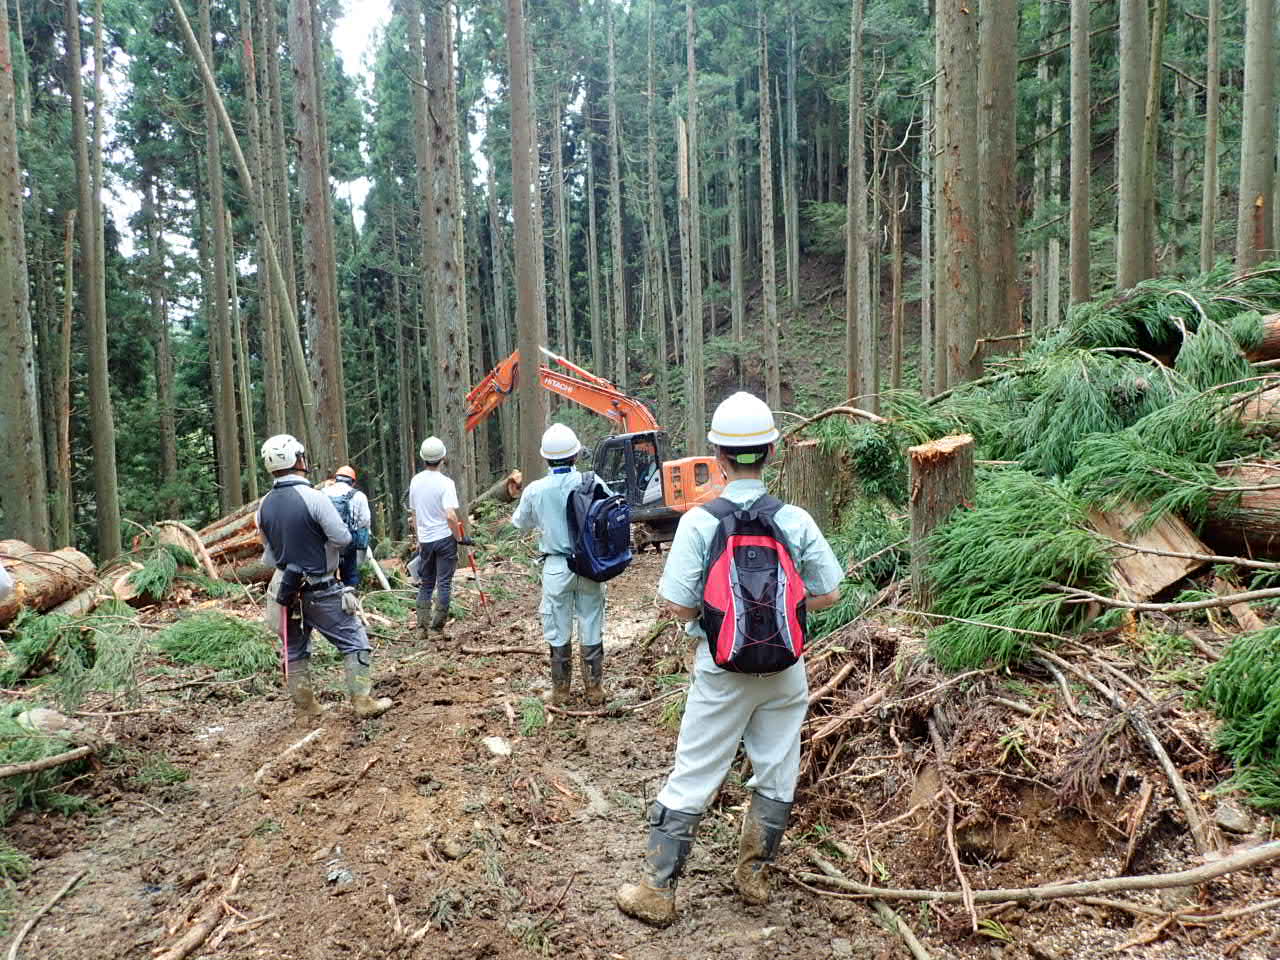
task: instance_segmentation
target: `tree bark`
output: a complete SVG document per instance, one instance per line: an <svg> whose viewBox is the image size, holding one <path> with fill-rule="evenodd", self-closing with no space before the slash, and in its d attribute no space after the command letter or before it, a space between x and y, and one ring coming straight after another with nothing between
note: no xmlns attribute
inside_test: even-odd
<svg viewBox="0 0 1280 960"><path fill-rule="evenodd" d="M1206 273L1213 267L1216 256L1215 239L1219 184L1217 166L1218 162L1221 73L1219 64L1221 25L1221 0L1208 0L1207 21L1206 80L1200 235L1200 269Z"/></svg>
<svg viewBox="0 0 1280 960"><path fill-rule="evenodd" d="M143 183L142 212L146 225L150 263L148 272L151 328L155 357L155 372L160 433L161 481L166 492L161 499L161 509L166 517L177 517L178 504L174 495L178 478L176 420L174 394L174 366L170 342L165 289L167 255L163 223L157 207L155 161L149 156L143 159L142 170Z"/></svg>
<svg viewBox="0 0 1280 960"><path fill-rule="evenodd" d="M922 129L920 144L920 229L921 245L919 278L920 282L920 336L922 392L927 396L932 394L936 389L938 362L935 352L935 322L933 283L933 259L934 203L932 189L935 169L933 127L934 123L932 90L927 87L923 90Z"/></svg>
<svg viewBox="0 0 1280 960"><path fill-rule="evenodd" d="M799 214L798 149L799 137L797 95L797 33L794 0L789 0L787 12L787 92L785 157L786 169L784 184L784 210L787 256L788 310L789 322L793 325L798 321L800 312Z"/></svg>
<svg viewBox="0 0 1280 960"><path fill-rule="evenodd" d="M732 337L735 343L742 343L745 337L744 246L742 212L744 201L742 185L742 164L740 155L739 118L736 102L731 107L728 123L729 237L729 260ZM737 364L741 367L740 357Z"/></svg>
<svg viewBox="0 0 1280 960"><path fill-rule="evenodd" d="M553 227L556 243L556 263L555 267L558 345L559 349L568 359L573 360L576 355L576 345L574 340L570 280L568 221L564 187L563 146L562 138L563 112L561 84L557 81L554 87L552 99L551 149L552 159Z"/></svg>
<svg viewBox="0 0 1280 960"><path fill-rule="evenodd" d="M52 413L56 417L55 432L56 437L55 480L52 501L52 523L53 543L70 545L72 538L74 508L70 440L71 396L70 390L74 286L74 245L77 208L72 207L65 214L63 260L64 264L62 324L59 332L53 391L54 401Z"/></svg>
<svg viewBox="0 0 1280 960"><path fill-rule="evenodd" d="M703 373L691 361L689 353L691 339L688 328L692 321L689 311L691 274L693 257L690 239L690 186L688 176L688 147L687 128L684 118L676 115L678 224L681 259L682 328L677 330L676 337L685 343L685 357L682 365L685 395L691 398L696 390L695 379ZM692 416L685 416L685 439L686 451L691 453L702 448L702 424L694 420Z"/></svg>
<svg viewBox="0 0 1280 960"><path fill-rule="evenodd" d="M253 396L250 386L249 360L250 356L247 328L240 305L238 274L232 219L228 210L225 217L225 234L227 241L227 251L232 337L235 359L235 389L239 397L239 434L243 462L245 466L247 498L251 500L258 498L258 483L257 472L254 468L255 448L255 422Z"/></svg>
<svg viewBox="0 0 1280 960"><path fill-rule="evenodd" d="M539 346L539 301L542 295L537 282L532 206L535 201L531 173L533 138L529 76L526 61L525 21L521 0L505 0L511 112L513 208L515 231L518 347L526 369L519 379L518 394L521 409L520 462L523 475L529 483L543 475L544 463L539 453L541 436L547 416L546 398L535 373Z"/></svg>
<svg viewBox="0 0 1280 960"><path fill-rule="evenodd" d="M317 38L314 0L290 0L289 35L294 81L294 112L299 151L299 182L302 198L301 214L305 284L310 316L308 327L315 332L311 342L315 408L315 442L319 449L309 450L309 461L327 474L348 460L340 321L331 278L336 269L328 174L329 166L325 138L319 64L315 56Z"/></svg>
<svg viewBox="0 0 1280 960"><path fill-rule="evenodd" d="M979 260L980 336L989 337L1016 332L1019 327L1016 246L1017 229L1016 190L1016 95L1018 10L1016 0L988 0L982 5L980 19L978 81L981 105L978 115Z"/></svg>
<svg viewBox="0 0 1280 960"><path fill-rule="evenodd" d="M15 584L15 591L0 603L0 628L12 621L23 607L42 612L55 607L89 585L94 577L95 569L92 561L80 551L67 547L51 552L38 551L22 541L6 540L0 542L0 558Z"/></svg>
<svg viewBox="0 0 1280 960"><path fill-rule="evenodd" d="M977 244L978 189L973 173L978 158L976 120L977 94L973 62L977 52L976 16L963 0L939 0L937 34L937 77L935 91L937 147L937 231L936 359L939 389L952 387L977 376L982 368L976 351L979 301Z"/></svg>
<svg viewBox="0 0 1280 960"><path fill-rule="evenodd" d="M1236 269L1243 272L1274 253L1270 251L1274 213L1274 167L1276 151L1275 38L1275 0L1246 0L1244 86L1236 242Z"/></svg>
<svg viewBox="0 0 1280 960"><path fill-rule="evenodd" d="M67 72L72 104L72 135L77 178L81 243L81 293L88 355L90 424L94 458L94 485L99 555L104 559L114 558L121 550L121 524L117 485L114 419L108 368L105 296L99 285L97 230L100 195L95 192L95 181L90 163L83 92L79 0L68 0L64 5L67 38L66 49Z"/></svg>
<svg viewBox="0 0 1280 960"><path fill-rule="evenodd" d="M1090 281L1091 116L1089 4L1085 2L1072 2L1070 16L1071 72L1070 77L1071 97L1069 250L1070 270L1070 304L1087 302L1091 298Z"/></svg>
<svg viewBox="0 0 1280 960"><path fill-rule="evenodd" d="M1120 0L1119 105L1117 141L1118 218L1116 242L1117 291L1127 290L1147 277L1147 253L1145 187L1142 181L1145 150L1146 59L1148 51L1147 0Z"/></svg>
<svg viewBox="0 0 1280 960"><path fill-rule="evenodd" d="M777 302L775 244L770 87L767 35L767 19L762 5L758 14L759 53L760 61L759 93L761 247L764 320L766 400L772 409L780 409L782 405L778 306Z"/></svg>
<svg viewBox="0 0 1280 960"><path fill-rule="evenodd" d="M896 164L894 168L890 215L891 261L891 361L890 384L894 391L902 388L904 341L903 327L904 319L904 308L902 282L903 264L902 231L902 167Z"/></svg>
<svg viewBox="0 0 1280 960"><path fill-rule="evenodd" d="M810 513L821 530L832 530L840 511L852 494L852 474L837 454L824 451L818 440L801 440L787 445L783 474L786 501L802 508Z"/></svg>
<svg viewBox="0 0 1280 960"><path fill-rule="evenodd" d="M1168 0L1154 0L1151 22L1145 91L1142 185L1143 189L1145 275L1155 276L1155 186L1157 147L1162 96L1164 34L1166 30Z"/></svg>
<svg viewBox="0 0 1280 960"><path fill-rule="evenodd" d="M220 506L223 514L243 502L240 466L239 428L236 410L236 378L232 327L229 308L226 221L219 123L211 91L206 88L204 98L206 175L208 183L211 229L211 286L205 290L205 306L211 361L210 379L213 391L214 432L218 470ZM198 10L201 43L207 64L214 68L211 23L210 0L200 0Z"/></svg>
<svg viewBox="0 0 1280 960"><path fill-rule="evenodd" d="M615 40L612 12L613 3L605 3L608 40L608 95L609 135L608 144L610 177L609 188L612 300L612 323L614 350L613 379L621 391L626 392L628 385L627 341L628 331L625 274L625 257L622 236L623 203L621 193L620 160L621 141L620 122L617 106Z"/></svg>
<svg viewBox="0 0 1280 960"><path fill-rule="evenodd" d="M706 380L704 367L703 262L701 239L701 180L699 154L698 116L699 100L696 41L696 23L693 0L686 0L686 45L688 120L687 160L688 168L688 220L690 265L689 269L688 298L685 311L688 354L685 361L692 372L690 380L691 391L687 396L690 442L686 450L686 455L693 455L705 450L704 425L707 421Z"/></svg>
<svg viewBox="0 0 1280 960"><path fill-rule="evenodd" d="M649 221L647 233L651 309L655 336L654 368L658 399L658 417L661 424L669 424L671 408L668 374L669 360L663 290L663 262L659 245L666 243L665 235L661 232L662 212L657 157L655 37L655 13L652 4L648 12L648 28L647 67L648 93L646 114L648 127L647 150Z"/></svg>
<svg viewBox="0 0 1280 960"><path fill-rule="evenodd" d="M911 506L912 589L916 608L928 612L932 605L932 588L926 573L929 557L927 541L932 532L958 507L972 501L975 481L974 470L974 438L967 434L947 436L935 441L908 448L910 478L909 486L912 491Z"/></svg>
<svg viewBox="0 0 1280 960"><path fill-rule="evenodd" d="M44 443L41 429L30 312L28 274L23 213L23 190L17 140L17 106L7 4L0 4L0 382L3 386L3 414L0 418L0 443L4 443L5 455L0 460L0 497L6 527L37 547L49 546L49 521Z"/></svg>

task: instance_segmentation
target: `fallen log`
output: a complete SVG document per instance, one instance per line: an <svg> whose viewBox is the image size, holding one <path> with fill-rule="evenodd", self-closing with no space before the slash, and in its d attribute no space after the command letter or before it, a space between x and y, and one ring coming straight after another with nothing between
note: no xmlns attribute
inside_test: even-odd
<svg viewBox="0 0 1280 960"><path fill-rule="evenodd" d="M161 521L155 524L156 537L159 542L182 547L193 554L205 574L216 580L217 576L213 561L208 550L198 534L187 525L177 521Z"/></svg>
<svg viewBox="0 0 1280 960"><path fill-rule="evenodd" d="M232 513L220 518L198 531L198 535L202 543L209 547L244 529L256 526L256 512L262 501L261 497L251 503L244 505Z"/></svg>
<svg viewBox="0 0 1280 960"><path fill-rule="evenodd" d="M12 621L22 609L27 608L42 612L52 609L89 586L94 581L95 571L93 562L78 550L68 547L52 552L38 551L19 541L5 541L0 544L0 558L15 583L14 592L0 603L0 627Z"/></svg>
<svg viewBox="0 0 1280 960"><path fill-rule="evenodd" d="M1201 539L1220 553L1240 553L1247 557L1280 555L1280 463L1273 466L1269 465L1245 465L1234 467L1224 474L1223 483L1210 504L1201 531ZM1239 493L1226 492L1235 487L1241 488Z"/></svg>
<svg viewBox="0 0 1280 960"><path fill-rule="evenodd" d="M262 562L259 557L251 560L237 564L223 565L218 568L219 579L243 584L262 583L269 581L275 572L275 568Z"/></svg>
<svg viewBox="0 0 1280 960"><path fill-rule="evenodd" d="M488 501L505 504L513 502L519 498L522 490L522 472L517 469L502 477L472 500L472 507L481 502Z"/></svg>
<svg viewBox="0 0 1280 960"><path fill-rule="evenodd" d="M1203 561L1192 559L1189 555L1207 553L1204 545L1178 516L1167 515L1143 532L1130 532L1144 512L1133 505L1126 504L1109 511L1093 510L1089 513L1090 524L1102 535L1116 542L1131 542L1137 551L1161 551L1159 552L1113 553L1111 577L1121 598L1136 601L1148 600L1203 565Z"/></svg>
<svg viewBox="0 0 1280 960"><path fill-rule="evenodd" d="M1272 313L1262 317L1262 336L1258 343L1244 354L1249 362L1256 362L1280 358L1280 313Z"/></svg>
<svg viewBox="0 0 1280 960"><path fill-rule="evenodd" d="M94 584L65 601L47 612L55 615L72 616L80 616L92 612L107 596L98 584Z"/></svg>

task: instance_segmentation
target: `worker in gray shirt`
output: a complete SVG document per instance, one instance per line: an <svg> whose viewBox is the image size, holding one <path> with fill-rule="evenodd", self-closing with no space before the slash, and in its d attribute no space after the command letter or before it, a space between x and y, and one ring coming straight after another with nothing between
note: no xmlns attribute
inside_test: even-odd
<svg viewBox="0 0 1280 960"><path fill-rule="evenodd" d="M287 652L286 684L299 715L313 721L324 711L315 698L310 677L310 634L315 629L331 642L343 656L348 691L353 710L361 718L377 717L392 707L390 698L371 698L371 650L367 633L357 614L353 594L335 577L341 553L353 536L329 497L313 488L306 476L307 464L304 446L291 435L281 434L265 440L261 452L265 467L276 479L270 492L265 496L257 514L257 524L264 547L264 562L277 568L267 595L278 607L272 608L283 622Z"/></svg>

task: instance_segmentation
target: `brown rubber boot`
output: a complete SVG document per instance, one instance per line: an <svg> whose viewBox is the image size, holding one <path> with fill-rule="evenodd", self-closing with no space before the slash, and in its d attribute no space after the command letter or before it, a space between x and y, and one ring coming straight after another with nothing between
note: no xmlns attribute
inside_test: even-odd
<svg viewBox="0 0 1280 960"><path fill-rule="evenodd" d="M309 658L303 658L288 665L287 676L287 688L294 706L297 719L307 722L317 721L326 712L324 707L316 700L311 682Z"/></svg>
<svg viewBox="0 0 1280 960"><path fill-rule="evenodd" d="M354 713L361 719L378 717L387 712L394 704L390 698L374 698L370 695L372 685L369 662L370 654L367 650L345 654L344 665L349 696Z"/></svg>
<svg viewBox="0 0 1280 960"><path fill-rule="evenodd" d="M735 886L743 900L748 904L762 906L770 901L770 888L767 869L774 861L779 844L787 824L792 804L770 799L754 792L743 820L737 864L734 874Z"/></svg>
<svg viewBox="0 0 1280 960"><path fill-rule="evenodd" d="M416 604L416 616L417 628L420 639L425 640L431 639L431 628L430 624L432 609L431 604Z"/></svg>
<svg viewBox="0 0 1280 960"><path fill-rule="evenodd" d="M583 674L584 692L587 703L592 706L602 706L605 702L605 694L603 688L602 674L603 656L603 644L581 646L581 665Z"/></svg>
<svg viewBox="0 0 1280 960"><path fill-rule="evenodd" d="M444 632L449 615L448 607L437 604L430 624L431 630L439 634Z"/></svg>
<svg viewBox="0 0 1280 960"><path fill-rule="evenodd" d="M569 643L559 646L550 645L550 668L552 683L551 704L555 706L562 706L569 701L571 693L572 663L572 651Z"/></svg>
<svg viewBox="0 0 1280 960"><path fill-rule="evenodd" d="M677 883L692 847L695 830L702 815L670 810L656 802L651 805L648 815L650 827L644 875L639 883L622 885L616 893L616 902L622 912L650 925L662 927L669 925L676 917L675 895Z"/></svg>

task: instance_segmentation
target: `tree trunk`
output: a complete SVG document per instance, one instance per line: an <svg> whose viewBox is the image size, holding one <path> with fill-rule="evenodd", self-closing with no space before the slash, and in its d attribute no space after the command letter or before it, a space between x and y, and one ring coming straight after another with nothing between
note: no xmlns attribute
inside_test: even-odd
<svg viewBox="0 0 1280 960"><path fill-rule="evenodd" d="M528 483L544 475L544 462L539 454L541 434L545 425L547 410L545 395L535 374L539 343L539 300L542 294L537 285L532 206L536 199L530 177L533 137L528 69L526 63L525 23L521 0L505 0L510 85L513 203L515 230L518 347L526 369L519 379L518 392L521 408L520 459L522 473Z"/></svg>
<svg viewBox="0 0 1280 960"><path fill-rule="evenodd" d="M809 439L788 444L784 461L783 480L786 502L808 510L820 529L826 531L834 528L840 511L853 494L853 478L850 470L837 454L824 450L819 440Z"/></svg>
<svg viewBox="0 0 1280 960"><path fill-rule="evenodd" d="M932 604L932 587L926 574L929 559L928 538L956 508L972 501L975 483L974 466L974 441L972 435L962 434L948 436L925 444L909 448L910 488L913 492L911 506L912 589L916 608L922 611L930 611Z"/></svg>
<svg viewBox="0 0 1280 960"><path fill-rule="evenodd" d="M977 241L978 189L972 173L977 164L976 77L972 65L977 52L976 18L962 0L939 0L937 34L937 77L935 91L936 128L938 145L937 271L936 330L939 389L950 388L978 375L981 369L977 351L978 275Z"/></svg>
<svg viewBox="0 0 1280 960"><path fill-rule="evenodd" d="M174 366L170 342L165 289L167 254L164 238L164 225L157 209L156 196L155 160L148 155L142 163L143 184L142 211L148 238L151 335L155 356L155 372L160 433L161 482L166 492L161 499L161 511L166 517L177 518L178 505L174 495L178 478L176 422L174 392Z"/></svg>
<svg viewBox="0 0 1280 960"><path fill-rule="evenodd" d="M1275 5L1273 0L1246 0L1244 88L1242 116L1242 135L1236 240L1236 269L1244 272L1268 256L1272 235L1274 196L1274 167L1276 148L1276 101L1274 85L1276 47L1275 36Z"/></svg>
<svg viewBox="0 0 1280 960"><path fill-rule="evenodd" d="M1224 476L1231 484L1264 489L1245 490L1236 497L1223 495L1211 503L1200 533L1201 538L1214 550L1227 554L1261 558L1280 558L1280 489L1274 489L1276 473L1273 465L1235 467Z"/></svg>
<svg viewBox="0 0 1280 960"><path fill-rule="evenodd" d="M226 221L219 123L211 91L206 90L204 99L206 176L208 183L211 229L211 286L205 290L205 304L211 360L210 378L213 392L214 432L218 468L219 500L223 514L243 502L240 466L239 427L236 413L235 368L232 324L229 311ZM214 68L211 25L210 0L200 0L198 10L201 42L207 64Z"/></svg>
<svg viewBox="0 0 1280 960"><path fill-rule="evenodd" d="M1219 184L1218 177L1219 126L1221 74L1219 63L1221 24L1221 0L1208 0L1207 21L1206 81L1200 236L1200 271L1207 273L1213 266L1216 258L1215 237Z"/></svg>
<svg viewBox="0 0 1280 960"><path fill-rule="evenodd" d="M904 339L903 334L904 310L902 283L903 263L902 234L902 167L895 164L894 169L890 215L891 257L891 326L892 332L890 385L894 391L902 388Z"/></svg>
<svg viewBox="0 0 1280 960"><path fill-rule="evenodd" d="M608 38L608 94L609 138L608 142L610 177L609 192L611 255L612 303L613 309L612 324L614 348L614 380L621 391L626 392L628 386L627 341L628 332L625 275L625 257L622 239L623 207L621 193L620 162L621 137L619 116L617 107L615 41L612 13L613 4L608 2L605 6Z"/></svg>
<svg viewBox="0 0 1280 960"><path fill-rule="evenodd" d="M649 221L647 234L651 309L655 336L654 370L658 401L658 416L660 424L669 425L671 412L670 387L668 378L669 360L667 345L665 312L663 302L663 265L659 244L666 244L666 238L661 232L662 215L659 177L657 161L656 90L654 7L650 4L648 16L647 78L648 82L647 115L648 132L647 141L647 154Z"/></svg>
<svg viewBox="0 0 1280 960"><path fill-rule="evenodd" d="M92 561L80 551L67 547L51 552L38 551L26 543L18 540L0 540L0 560L15 583L16 589L10 596L0 601L0 627L7 625L25 608L43 612L55 607L89 585L93 581L95 570Z"/></svg>
<svg viewBox="0 0 1280 960"><path fill-rule="evenodd" d="M246 325L243 319L240 304L237 263L231 215L226 212L224 233L227 240L227 254L231 316L231 331L235 357L235 389L240 398L239 430L243 461L245 465L247 496L251 501L259 496L257 472L254 467L255 445L255 422L253 396L250 386L249 358L250 354Z"/></svg>
<svg viewBox="0 0 1280 960"><path fill-rule="evenodd" d="M979 287L980 307L979 336L988 337L1015 332L1019 329L1016 245L1017 228L1016 217L1016 98L1018 9L1016 0L987 0L980 12L978 84L981 108L978 113L979 225Z"/></svg>
<svg viewBox="0 0 1280 960"><path fill-rule="evenodd" d="M799 138L797 96L797 33L794 0L789 0L787 14L787 78L786 141L785 145L786 171L784 183L784 211L787 254L788 314L791 326L798 322L801 304L800 291L798 192Z"/></svg>
<svg viewBox="0 0 1280 960"><path fill-rule="evenodd" d="M493 288L495 360L501 360L511 354L513 346L510 314L505 276L505 259L502 223L498 215L496 176L491 155L488 166L488 207ZM520 454L518 438L516 432L517 422L516 411L508 404L498 411L501 453L500 462L504 465L518 460Z"/></svg>
<svg viewBox="0 0 1280 960"><path fill-rule="evenodd" d="M1144 223L1143 236L1146 276L1155 276L1155 185L1157 146L1161 105L1162 80L1164 71L1163 60L1163 48L1167 17L1167 0L1155 0L1151 23L1145 92L1142 175Z"/></svg>
<svg viewBox="0 0 1280 960"><path fill-rule="evenodd" d="M782 407L778 308L777 304L773 183L770 90L766 16L762 6L758 14L760 70L759 86L760 172L761 245L766 381L766 399L771 408L776 410Z"/></svg>
<svg viewBox="0 0 1280 960"><path fill-rule="evenodd" d="M568 359L573 360L577 354L574 341L570 280L568 221L564 185L562 129L563 122L562 89L557 81L552 96L551 152L552 156L553 228L556 242L556 295L558 343L559 349Z"/></svg>
<svg viewBox="0 0 1280 960"><path fill-rule="evenodd" d="M293 66L295 123L299 149L298 179L302 198L301 213L305 283L310 317L308 327L315 331L311 344L315 401L315 438L319 449L309 450L309 461L326 474L348 460L343 372L338 308L331 279L336 269L329 192L329 165L325 139L319 65L316 59L316 23L314 0L290 0L289 35Z"/></svg>
<svg viewBox="0 0 1280 960"><path fill-rule="evenodd" d="M53 543L69 545L72 541L74 508L70 440L71 396L70 391L74 285L74 244L77 209L73 206L65 215L63 260L64 264L63 309L54 378L54 403L52 413L56 419L55 428L56 439L55 480L52 501L52 523ZM172 400L172 388L168 394Z"/></svg>
<svg viewBox="0 0 1280 960"><path fill-rule="evenodd" d="M729 263L732 337L735 343L741 344L745 337L744 248L742 213L744 201L742 186L742 170L738 129L739 121L736 104L732 104L728 121L729 159ZM741 360L739 356L737 363L740 374Z"/></svg>
<svg viewBox="0 0 1280 960"><path fill-rule="evenodd" d="M920 336L922 392L927 396L935 391L938 365L935 353L935 315L933 309L933 206L932 186L934 170L932 90L927 85L923 92L922 129L920 144L920 232L921 242L920 265Z"/></svg>
<svg viewBox="0 0 1280 960"><path fill-rule="evenodd" d="M1091 144L1091 117L1089 3L1078 2L1071 5L1070 24L1071 71L1070 76L1071 102L1069 250L1070 268L1070 304L1086 303L1091 297L1090 278L1090 236Z"/></svg>
<svg viewBox="0 0 1280 960"><path fill-rule="evenodd" d="M688 119L687 161L688 167L688 220L690 265L689 269L688 298L685 311L688 354L686 361L693 373L689 380L691 391L686 398L691 442L686 451L686 455L694 455L706 449L703 427L707 422L706 379L704 367L703 262L701 239L701 184L699 154L698 115L699 99L696 42L696 25L693 0L686 0L686 44Z"/></svg>
<svg viewBox="0 0 1280 960"><path fill-rule="evenodd" d="M77 176L81 246L81 293L88 353L90 426L94 455L94 485L99 555L105 560L115 557L121 550L121 524L117 485L114 419L108 368L105 298L99 283L105 274L98 268L97 209L102 199L94 190L95 184L89 158L81 73L82 69L79 0L66 0L64 5L67 37L66 52L67 75L71 96L73 149Z"/></svg>
<svg viewBox="0 0 1280 960"><path fill-rule="evenodd" d="M457 148L456 114L450 107L448 91L453 77L453 60L448 17L444 7L447 0L430 0L426 8L426 75L431 138L430 157L433 174L432 195L434 202L436 323L435 327L436 373L431 382L438 393L437 403L440 419L436 431L449 450L457 452L453 458L461 511L465 511L470 489L467 482L470 458L461 456L467 445L465 426L470 354L462 292L465 282L455 240L460 210L453 169L453 155ZM522 356L537 358L537 351Z"/></svg>
<svg viewBox="0 0 1280 960"><path fill-rule="evenodd" d="M851 47L849 67L848 146L848 173L847 177L845 285L846 365L846 396L867 398L872 391L866 379L867 355L876 353L876 342L867 340L871 314L866 302L869 293L867 235L867 185L863 106L862 40L865 0L853 0L851 8Z"/></svg>
<svg viewBox="0 0 1280 960"><path fill-rule="evenodd" d="M1142 181L1144 152L1144 115L1146 100L1146 59L1148 44L1147 0L1120 0L1119 105L1117 141L1118 219L1116 242L1117 290L1127 290L1146 278L1147 254L1145 187Z"/></svg>
<svg viewBox="0 0 1280 960"><path fill-rule="evenodd" d="M686 398L693 396L696 389L695 380L703 372L695 366L689 353L691 337L688 326L693 322L689 312L691 275L693 256L691 251L690 224L690 186L688 176L688 147L687 128L684 118L676 115L677 163L677 193L681 260L682 302L682 329L677 330L677 338L684 341L686 354L682 365ZM686 454L703 448L702 423L695 421L692 416L686 414Z"/></svg>
<svg viewBox="0 0 1280 960"><path fill-rule="evenodd" d="M35 373L23 212L23 191L17 140L17 107L7 5L0 3L0 384L4 384L3 405L6 414L0 419L0 443L4 443L5 455L0 461L0 496L6 528L38 547L48 547L50 534L44 448Z"/></svg>
<svg viewBox="0 0 1280 960"><path fill-rule="evenodd" d="M1047 330L1054 330L1061 323L1061 243L1056 226L1050 231L1047 241L1045 288L1045 316ZM1059 135L1055 132L1049 137L1047 154L1048 164L1045 174L1047 191L1051 204L1056 208L1061 206L1062 199L1061 178L1062 152L1058 149ZM1051 130L1058 131L1062 125L1062 97L1053 93L1050 123Z"/></svg>

